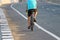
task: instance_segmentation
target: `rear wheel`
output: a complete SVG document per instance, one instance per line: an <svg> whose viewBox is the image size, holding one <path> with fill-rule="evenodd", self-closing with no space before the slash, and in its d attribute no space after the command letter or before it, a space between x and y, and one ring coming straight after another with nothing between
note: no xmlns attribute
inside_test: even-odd
<svg viewBox="0 0 60 40"><path fill-rule="evenodd" d="M34 23L34 18L32 17L34 17L32 13L31 18L30 23L31 21L30 25L31 23L31 31L33 31Z"/></svg>
<svg viewBox="0 0 60 40"><path fill-rule="evenodd" d="M33 31L33 26L35 25L31 25L31 31Z"/></svg>

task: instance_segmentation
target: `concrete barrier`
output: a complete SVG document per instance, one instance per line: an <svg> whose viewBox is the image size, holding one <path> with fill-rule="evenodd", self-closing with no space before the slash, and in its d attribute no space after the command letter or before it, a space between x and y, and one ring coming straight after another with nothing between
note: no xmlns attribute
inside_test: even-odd
<svg viewBox="0 0 60 40"><path fill-rule="evenodd" d="M6 4L17 3L20 1L18 0L0 0L0 6L4 4Z"/></svg>

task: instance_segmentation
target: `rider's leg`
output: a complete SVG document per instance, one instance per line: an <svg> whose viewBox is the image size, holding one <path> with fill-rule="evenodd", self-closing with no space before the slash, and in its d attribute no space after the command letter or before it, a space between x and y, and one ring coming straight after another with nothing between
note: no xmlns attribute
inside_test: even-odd
<svg viewBox="0 0 60 40"><path fill-rule="evenodd" d="M28 28L30 25L30 17L28 17Z"/></svg>
<svg viewBox="0 0 60 40"><path fill-rule="evenodd" d="M28 29L30 29L30 22L31 10L28 10Z"/></svg>
<svg viewBox="0 0 60 40"><path fill-rule="evenodd" d="M37 14L37 10L35 13L34 11L34 18L36 19Z"/></svg>
<svg viewBox="0 0 60 40"><path fill-rule="evenodd" d="M34 15L34 22L36 22L37 12L37 10L35 10Z"/></svg>

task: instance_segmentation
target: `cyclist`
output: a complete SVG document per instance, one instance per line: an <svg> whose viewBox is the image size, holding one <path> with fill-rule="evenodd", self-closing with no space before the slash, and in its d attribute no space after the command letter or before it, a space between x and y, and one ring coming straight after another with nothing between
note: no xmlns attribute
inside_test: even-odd
<svg viewBox="0 0 60 40"><path fill-rule="evenodd" d="M31 15L33 11L34 13L34 22L36 22L37 10L37 0L27 0L27 10L25 11L28 11L28 29L30 29L30 17Z"/></svg>

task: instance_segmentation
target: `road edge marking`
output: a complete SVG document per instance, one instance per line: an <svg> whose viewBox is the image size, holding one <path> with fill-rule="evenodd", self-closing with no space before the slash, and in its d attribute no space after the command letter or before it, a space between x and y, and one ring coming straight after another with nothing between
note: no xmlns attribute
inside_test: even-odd
<svg viewBox="0 0 60 40"><path fill-rule="evenodd" d="M48 1L47 3L53 4L56 5L60 5L60 4L56 3L55 3Z"/></svg>

